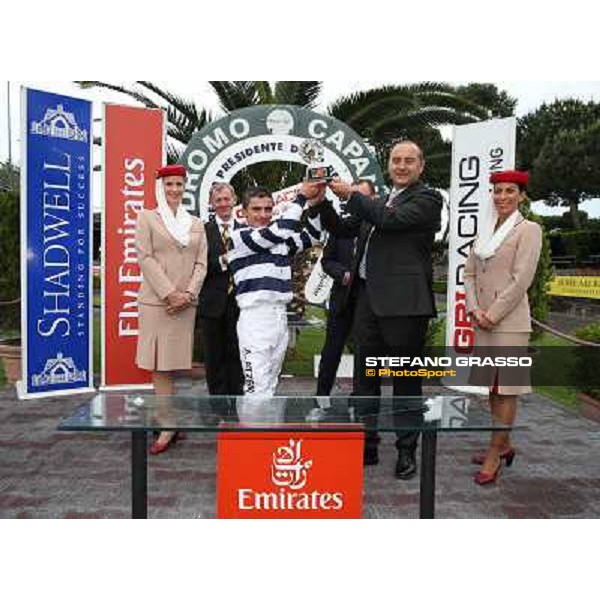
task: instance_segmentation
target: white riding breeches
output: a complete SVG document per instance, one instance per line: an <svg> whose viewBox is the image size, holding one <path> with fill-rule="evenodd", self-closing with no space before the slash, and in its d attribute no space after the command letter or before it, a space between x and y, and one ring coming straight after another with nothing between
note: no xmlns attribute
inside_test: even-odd
<svg viewBox="0 0 600 600"><path fill-rule="evenodd" d="M237 326L241 363L244 375L244 396L249 397L253 396L262 398L274 396L288 344L288 327L286 309L285 304L265 304L260 306L245 308L241 309Z"/></svg>

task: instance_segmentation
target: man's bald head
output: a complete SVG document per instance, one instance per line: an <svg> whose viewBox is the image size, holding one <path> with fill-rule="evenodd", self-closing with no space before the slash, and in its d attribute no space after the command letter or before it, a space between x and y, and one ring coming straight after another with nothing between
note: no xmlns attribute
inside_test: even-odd
<svg viewBox="0 0 600 600"><path fill-rule="evenodd" d="M392 149L391 154L399 147L405 145L411 146L415 149L421 161L424 162L424 155L422 150L419 145L415 142L407 139L399 142L394 145Z"/></svg>
<svg viewBox="0 0 600 600"><path fill-rule="evenodd" d="M418 181L423 171L425 164L422 149L414 142L410 140L404 140L394 145L391 151L388 166L389 174L395 188L405 188Z"/></svg>

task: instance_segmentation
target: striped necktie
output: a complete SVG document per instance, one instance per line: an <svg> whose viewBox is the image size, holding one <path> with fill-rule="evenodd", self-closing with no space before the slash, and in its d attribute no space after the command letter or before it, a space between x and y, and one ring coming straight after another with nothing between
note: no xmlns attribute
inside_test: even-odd
<svg viewBox="0 0 600 600"><path fill-rule="evenodd" d="M370 239L372 235L375 228L374 226L371 226L369 231L359 266L358 270L358 274L361 279L366 280L366 267L367 253L369 245Z"/></svg>
<svg viewBox="0 0 600 600"><path fill-rule="evenodd" d="M222 231L221 236L224 248L226 252L229 250L229 244L230 236L229 231L230 223L222 223ZM228 291L227 289L228 296L234 289L234 283L232 273L228 268Z"/></svg>
<svg viewBox="0 0 600 600"><path fill-rule="evenodd" d="M391 192L385 205L386 207L390 207L391 206L394 199L404 191L404 188L393 188Z"/></svg>
<svg viewBox="0 0 600 600"><path fill-rule="evenodd" d="M229 223L223 223L222 226L222 231L221 236L225 250L228 250L228 245L230 237L229 230Z"/></svg>

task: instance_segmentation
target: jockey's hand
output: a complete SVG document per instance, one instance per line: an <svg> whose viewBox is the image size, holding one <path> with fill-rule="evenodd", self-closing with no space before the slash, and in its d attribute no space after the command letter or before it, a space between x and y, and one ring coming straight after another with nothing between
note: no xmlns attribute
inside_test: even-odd
<svg viewBox="0 0 600 600"><path fill-rule="evenodd" d="M339 179L333 179L328 185L335 195L342 200L347 200L350 196L354 190L352 185Z"/></svg>

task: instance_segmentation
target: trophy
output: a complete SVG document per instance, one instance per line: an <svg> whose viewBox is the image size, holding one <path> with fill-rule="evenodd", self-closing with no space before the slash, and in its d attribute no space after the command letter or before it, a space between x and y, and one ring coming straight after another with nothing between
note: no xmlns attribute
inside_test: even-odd
<svg viewBox="0 0 600 600"><path fill-rule="evenodd" d="M314 139L307 139L299 146L299 153L305 162L309 165L307 169L306 180L314 182L326 182L330 181L337 175L333 167L322 165L324 161L324 148L322 142Z"/></svg>

